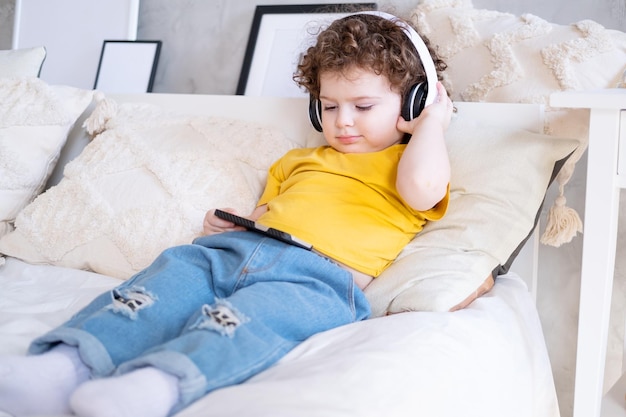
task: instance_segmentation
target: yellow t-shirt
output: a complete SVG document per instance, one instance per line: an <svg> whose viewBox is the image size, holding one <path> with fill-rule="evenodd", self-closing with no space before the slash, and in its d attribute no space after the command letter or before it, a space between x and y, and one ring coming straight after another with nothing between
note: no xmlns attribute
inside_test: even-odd
<svg viewBox="0 0 626 417"><path fill-rule="evenodd" d="M395 188L398 163L406 145L398 144L378 152L366 153L341 153L329 146L291 150L270 167L266 188L259 201L259 205L268 204L268 211L257 220L261 224L287 232L311 244L317 251L368 275L377 276L393 261L408 242L421 230L426 222L441 219L448 207L449 193L433 208L427 211L416 211L404 203Z"/></svg>

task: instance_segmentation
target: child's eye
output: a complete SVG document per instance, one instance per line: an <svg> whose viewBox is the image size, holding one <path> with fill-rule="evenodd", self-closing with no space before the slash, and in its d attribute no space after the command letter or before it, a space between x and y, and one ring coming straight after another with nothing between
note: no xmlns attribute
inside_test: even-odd
<svg viewBox="0 0 626 417"><path fill-rule="evenodd" d="M357 110L362 111L367 111L371 110L373 106L371 105L360 105L356 106Z"/></svg>

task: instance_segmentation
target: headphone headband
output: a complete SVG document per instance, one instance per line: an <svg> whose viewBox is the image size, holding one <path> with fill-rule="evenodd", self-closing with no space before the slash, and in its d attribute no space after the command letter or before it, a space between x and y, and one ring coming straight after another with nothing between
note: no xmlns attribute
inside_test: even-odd
<svg viewBox="0 0 626 417"><path fill-rule="evenodd" d="M425 102L425 106L432 104L435 100L437 92L436 84L438 79L435 65L428 49L424 41L414 28L399 19L395 16L386 12L376 11L361 11L353 14L367 14L377 16L393 22L402 28L414 45L420 59L425 72L427 85L428 85L427 94Z"/></svg>

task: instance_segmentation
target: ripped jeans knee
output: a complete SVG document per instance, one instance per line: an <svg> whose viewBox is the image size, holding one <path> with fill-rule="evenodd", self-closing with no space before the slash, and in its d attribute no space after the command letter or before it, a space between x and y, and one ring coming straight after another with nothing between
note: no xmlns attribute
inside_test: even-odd
<svg viewBox="0 0 626 417"><path fill-rule="evenodd" d="M137 319L137 312L152 305L158 298L144 288L137 286L116 288L111 291L112 303L108 308L111 311L123 314L132 319Z"/></svg>
<svg viewBox="0 0 626 417"><path fill-rule="evenodd" d="M214 305L203 305L200 317L190 327L191 330L211 330L228 337L233 337L238 327L243 324L251 320L235 308L228 301L221 299L217 299Z"/></svg>

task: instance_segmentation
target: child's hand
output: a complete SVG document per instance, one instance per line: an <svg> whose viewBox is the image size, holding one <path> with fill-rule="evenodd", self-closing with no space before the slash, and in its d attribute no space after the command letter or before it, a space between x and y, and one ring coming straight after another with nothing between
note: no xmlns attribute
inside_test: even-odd
<svg viewBox="0 0 626 417"><path fill-rule="evenodd" d="M434 101L431 105L426 107L422 113L426 113L428 115L433 115L440 117L444 131L449 126L454 109L453 103L449 97L445 88L441 82L437 82L437 96Z"/></svg>
<svg viewBox="0 0 626 417"><path fill-rule="evenodd" d="M415 134L419 126L421 120L432 117L438 119L444 131L448 128L453 111L453 104L449 97L445 88L441 82L437 82L437 95L434 102L430 105L424 108L418 117L410 121L406 121L400 116L397 125L397 127L400 131L411 134Z"/></svg>
<svg viewBox="0 0 626 417"><path fill-rule="evenodd" d="M450 313L451 312L457 311L465 308L471 304L475 300L490 291L493 287L495 283L493 278L490 274L485 281L481 284L475 292L471 294L464 300L460 303L450 309Z"/></svg>
<svg viewBox="0 0 626 417"><path fill-rule="evenodd" d="M212 235L229 231L239 231L246 230L242 226L237 226L233 223L226 220L220 218L215 215L215 210L211 208L206 214L203 223L203 230L205 235ZM221 210L234 214L237 214L235 210L231 208L225 208Z"/></svg>

